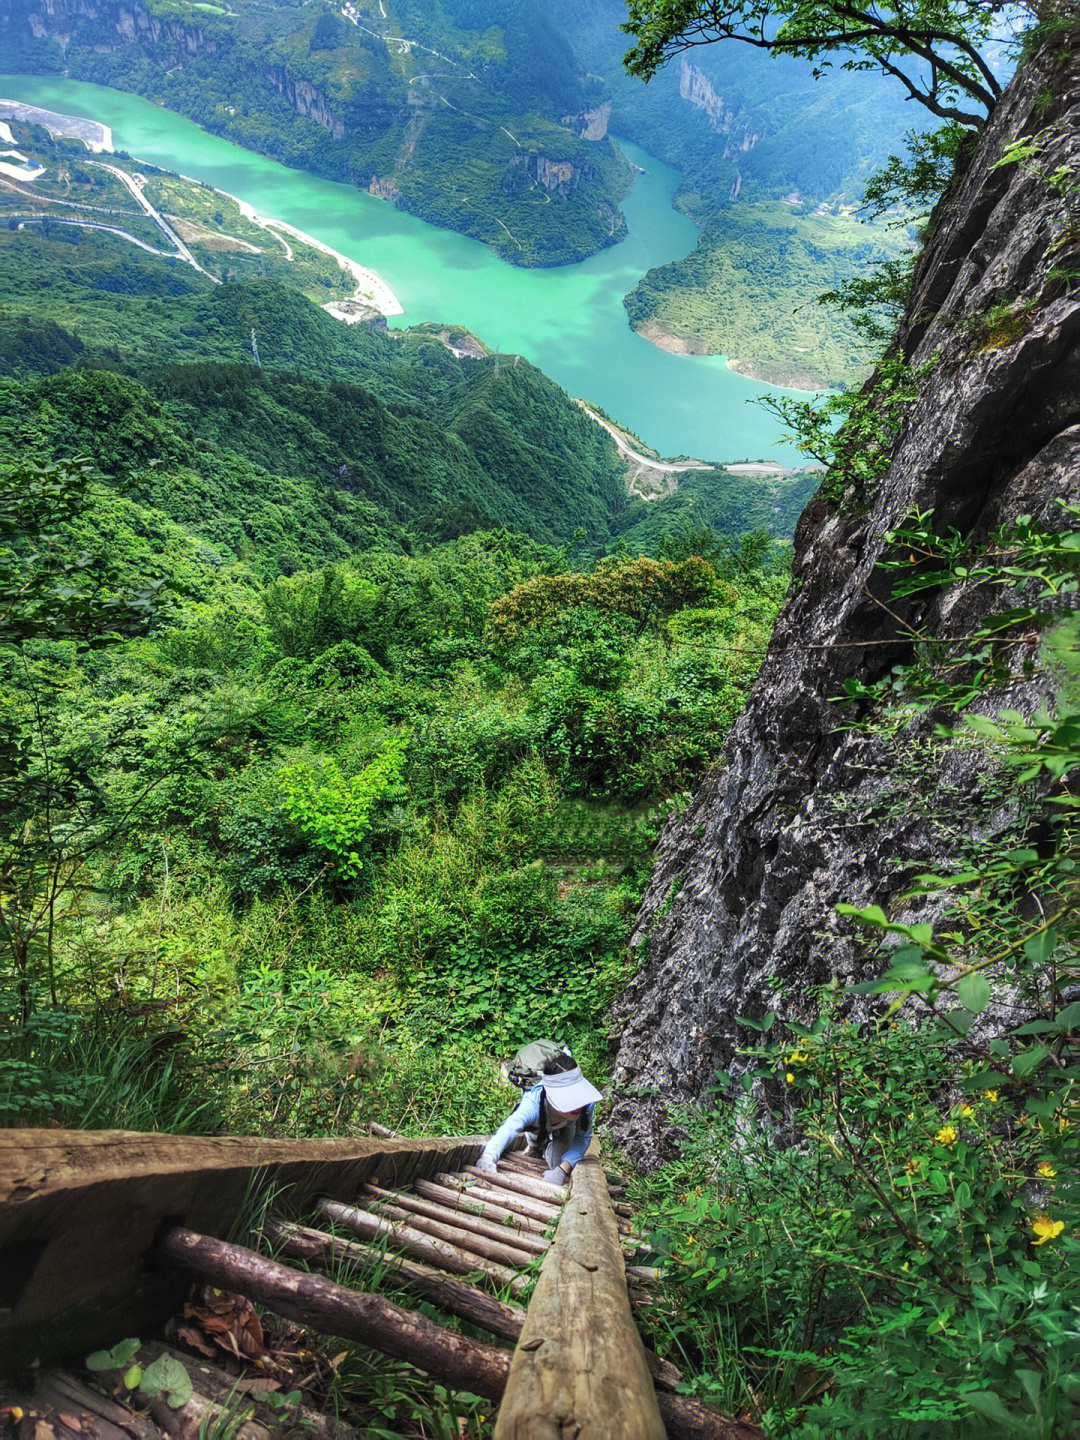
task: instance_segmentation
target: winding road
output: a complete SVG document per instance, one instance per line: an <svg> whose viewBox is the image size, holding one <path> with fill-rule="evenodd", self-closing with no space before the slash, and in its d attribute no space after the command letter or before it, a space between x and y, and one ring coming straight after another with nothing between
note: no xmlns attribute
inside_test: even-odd
<svg viewBox="0 0 1080 1440"><path fill-rule="evenodd" d="M674 474L694 470L709 470L713 467L703 462L692 460L673 462L665 462L644 454L632 448L626 441L624 432L597 412L583 400L577 398L575 402L599 425L612 437L621 455L644 468L667 474Z"/></svg>

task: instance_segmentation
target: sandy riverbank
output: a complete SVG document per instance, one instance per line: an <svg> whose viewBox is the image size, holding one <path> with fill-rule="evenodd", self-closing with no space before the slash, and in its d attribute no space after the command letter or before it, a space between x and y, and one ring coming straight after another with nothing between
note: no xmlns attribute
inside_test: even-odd
<svg viewBox="0 0 1080 1440"><path fill-rule="evenodd" d="M93 153L112 152L114 148L111 128L99 122L78 117L64 115L21 102L0 98L0 118L6 121L40 125L55 137L81 140ZM7 137L12 134L7 128Z"/></svg>
<svg viewBox="0 0 1080 1440"><path fill-rule="evenodd" d="M249 203L227 193L219 191L235 202L246 220L272 233L279 231L333 258L351 275L356 286L352 301L380 312L384 317L403 314L405 310L394 293L377 273L358 263L298 228L275 218L259 216ZM345 307L338 311L339 302L329 302L323 308L350 324L352 312Z"/></svg>

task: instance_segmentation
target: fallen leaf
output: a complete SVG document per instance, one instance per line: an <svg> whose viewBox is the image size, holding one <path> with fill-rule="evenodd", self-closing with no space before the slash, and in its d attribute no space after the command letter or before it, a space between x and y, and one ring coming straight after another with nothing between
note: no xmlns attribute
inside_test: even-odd
<svg viewBox="0 0 1080 1440"><path fill-rule="evenodd" d="M60 1412L58 1417L62 1424L69 1429L77 1433L82 1433L83 1426L78 1418L64 1412Z"/></svg>
<svg viewBox="0 0 1080 1440"><path fill-rule="evenodd" d="M43 1420L38 1420L35 1425L32 1436L32 1440L56 1440L55 1431L51 1425Z"/></svg>
<svg viewBox="0 0 1080 1440"><path fill-rule="evenodd" d="M329 1365L331 1370L336 1373L341 1364L347 1357L348 1352L341 1352L330 1360Z"/></svg>
<svg viewBox="0 0 1080 1440"><path fill-rule="evenodd" d="M176 1328L176 1338L205 1356L212 1358L216 1353L213 1347L207 1343L201 1334L193 1326L179 1325Z"/></svg>
<svg viewBox="0 0 1080 1440"><path fill-rule="evenodd" d="M237 1380L234 1384L234 1389L241 1393L259 1395L270 1393L280 1389L280 1381L264 1377L253 1377Z"/></svg>

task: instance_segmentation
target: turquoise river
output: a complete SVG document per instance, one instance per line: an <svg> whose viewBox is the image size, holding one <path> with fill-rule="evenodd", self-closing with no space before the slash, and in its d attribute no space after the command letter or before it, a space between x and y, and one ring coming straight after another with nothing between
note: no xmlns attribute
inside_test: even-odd
<svg viewBox="0 0 1080 1440"><path fill-rule="evenodd" d="M685 357L662 352L630 329L621 300L647 269L687 254L696 242L695 226L670 206L678 174L631 144L621 143L632 160L643 168L625 205L629 238L580 264L548 269L519 269L500 260L483 244L428 224L354 188L293 170L210 134L186 119L132 94L62 78L0 75L0 96L110 125L116 149L235 194L262 215L283 219L380 274L397 295L406 313L390 323L401 326L433 321L463 325L505 353L520 353L573 394L594 401L664 455L690 455L716 461L763 459L798 463L775 418L754 400L763 394L782 393L731 372L722 357Z"/></svg>

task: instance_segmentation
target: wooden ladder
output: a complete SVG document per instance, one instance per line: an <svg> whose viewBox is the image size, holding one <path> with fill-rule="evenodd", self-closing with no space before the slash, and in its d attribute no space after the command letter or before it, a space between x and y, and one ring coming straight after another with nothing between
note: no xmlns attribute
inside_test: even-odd
<svg viewBox="0 0 1080 1440"><path fill-rule="evenodd" d="M130 1135L112 1132L0 1131L0 1368L77 1356L133 1333L157 1332L182 1303L192 1273L315 1331L355 1341L407 1361L446 1385L500 1401L493 1440L653 1440L666 1434L677 1440L756 1440L762 1432L675 1392L680 1372L643 1346L631 1311L622 1241L631 1228L629 1207L612 1200L595 1144L576 1168L570 1190L545 1184L539 1164L518 1153L505 1156L493 1177L474 1168L483 1143L479 1137L298 1142ZM254 1185L268 1184L310 1225L276 1215L262 1226L266 1253L222 1240ZM359 1287L384 1271L396 1289L415 1295L515 1348L484 1342ZM53 1371L44 1387L57 1440L81 1434L56 1419L95 1398L74 1375ZM196 1384L189 1421L220 1409L223 1377L179 1354ZM134 1435L100 1410L94 1416L100 1440ZM335 1280L283 1262L280 1256L334 1272ZM262 1440L274 1430L254 1423L240 1440ZM320 1438L339 1433L310 1416ZM145 1440L162 1432L152 1427L137 1432ZM532 1286L527 1310L518 1300Z"/></svg>

